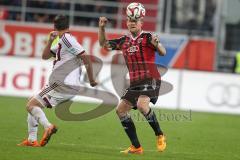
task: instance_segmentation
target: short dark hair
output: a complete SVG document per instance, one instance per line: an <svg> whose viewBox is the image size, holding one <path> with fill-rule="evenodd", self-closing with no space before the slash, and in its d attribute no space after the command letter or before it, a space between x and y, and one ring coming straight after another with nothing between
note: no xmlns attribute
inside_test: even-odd
<svg viewBox="0 0 240 160"><path fill-rule="evenodd" d="M59 31L60 30L64 30L69 28L69 21L68 17L67 17L63 15L57 15L54 19L53 23L54 21L54 28Z"/></svg>

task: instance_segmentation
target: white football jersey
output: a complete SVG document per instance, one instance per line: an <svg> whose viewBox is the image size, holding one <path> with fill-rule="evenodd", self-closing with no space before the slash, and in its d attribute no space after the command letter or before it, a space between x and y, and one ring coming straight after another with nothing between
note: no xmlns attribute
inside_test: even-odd
<svg viewBox="0 0 240 160"><path fill-rule="evenodd" d="M63 66L67 64L66 62L73 59L79 62L79 58L78 60L77 56L84 53L85 51L83 48L76 39L76 38L69 33L67 32L68 33L64 33L59 39L58 44L55 45L51 47L51 53L52 53L56 56L54 61L53 64L53 71L59 67L61 66L62 67L61 70L68 67L69 66ZM74 83L75 85L75 82L79 81L80 76L81 72L81 68L79 64L80 63L76 63L76 68L75 72L70 76L73 78L67 78L72 80L67 80L68 82L65 81L65 83L69 84L70 83Z"/></svg>
<svg viewBox="0 0 240 160"><path fill-rule="evenodd" d="M57 68L63 64L67 61L73 58L76 58L76 56L85 52L85 51L81 45L78 42L75 37L73 37L70 33L66 32L68 33L64 33L60 38L58 44L52 47L51 48L51 52L56 55L56 58L54 62L53 70Z"/></svg>

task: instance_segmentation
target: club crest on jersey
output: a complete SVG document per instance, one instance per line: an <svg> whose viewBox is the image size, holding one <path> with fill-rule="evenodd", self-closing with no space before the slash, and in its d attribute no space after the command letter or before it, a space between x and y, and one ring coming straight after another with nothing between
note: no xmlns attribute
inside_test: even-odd
<svg viewBox="0 0 240 160"><path fill-rule="evenodd" d="M143 39L144 38L140 38L136 41L139 43L141 43Z"/></svg>
<svg viewBox="0 0 240 160"><path fill-rule="evenodd" d="M132 46L128 48L127 51L128 52L131 54L133 54L138 51L139 51L139 47L137 46Z"/></svg>

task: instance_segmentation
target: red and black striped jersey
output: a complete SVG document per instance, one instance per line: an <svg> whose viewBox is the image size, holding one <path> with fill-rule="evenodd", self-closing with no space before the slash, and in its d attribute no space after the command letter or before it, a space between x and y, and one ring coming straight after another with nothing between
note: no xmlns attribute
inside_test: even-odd
<svg viewBox="0 0 240 160"><path fill-rule="evenodd" d="M139 81L142 81L146 79L160 79L160 74L158 71L157 66L155 63L155 48L151 43L152 34L149 32L141 32L140 35L135 38L134 38L130 35L125 35L117 39L115 39L109 40L109 49L116 50L121 50L125 59L125 61L129 71L130 81L131 83L135 83Z"/></svg>

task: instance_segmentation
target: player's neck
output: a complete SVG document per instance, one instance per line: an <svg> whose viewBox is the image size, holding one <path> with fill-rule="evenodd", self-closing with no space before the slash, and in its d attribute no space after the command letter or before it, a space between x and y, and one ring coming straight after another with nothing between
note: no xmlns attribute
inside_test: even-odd
<svg viewBox="0 0 240 160"><path fill-rule="evenodd" d="M67 29L59 31L59 35L61 38L63 34L68 33L69 33L69 29Z"/></svg>
<svg viewBox="0 0 240 160"><path fill-rule="evenodd" d="M137 31L139 32L132 32L131 34L133 38L135 38L140 35L140 32L141 34L142 30Z"/></svg>

